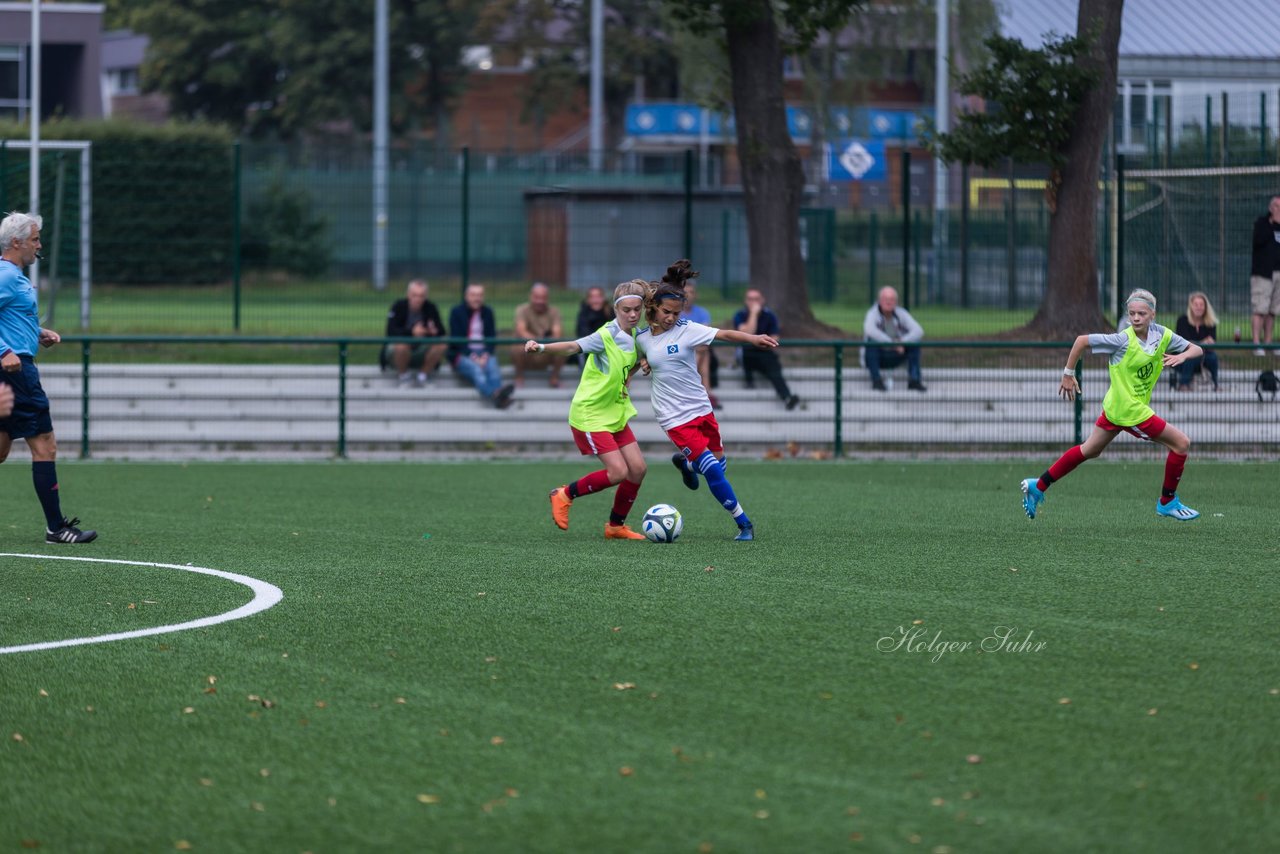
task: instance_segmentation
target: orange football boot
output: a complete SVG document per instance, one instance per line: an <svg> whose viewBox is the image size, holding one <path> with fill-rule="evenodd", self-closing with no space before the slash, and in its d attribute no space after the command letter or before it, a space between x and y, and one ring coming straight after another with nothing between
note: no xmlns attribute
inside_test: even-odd
<svg viewBox="0 0 1280 854"><path fill-rule="evenodd" d="M563 485L552 490L549 494L552 517L556 526L563 530L567 530L569 526L569 511L572 501L567 492L567 485Z"/></svg>
<svg viewBox="0 0 1280 854"><path fill-rule="evenodd" d="M603 536L607 539L644 540L645 536L630 529L625 524L617 525L606 523Z"/></svg>

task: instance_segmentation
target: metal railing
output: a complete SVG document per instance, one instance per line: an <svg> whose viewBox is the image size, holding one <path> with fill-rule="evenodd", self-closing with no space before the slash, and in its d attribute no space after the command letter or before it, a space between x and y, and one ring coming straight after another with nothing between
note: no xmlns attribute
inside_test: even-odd
<svg viewBox="0 0 1280 854"><path fill-rule="evenodd" d="M734 409L735 433L742 434L754 421L795 426L793 435L829 448L834 457L846 456L852 446L909 445L951 447L969 442L1020 445L1040 445L1083 440L1087 429L1085 400L1079 398L1068 408L1050 392L1060 363L1049 352L1064 354L1069 342L919 341L931 394L886 395L873 392L856 366L860 348L885 345L854 340L786 340L782 352L789 354L785 372L799 377L807 412L774 413L755 404ZM351 415L349 377L353 348L399 343L420 344L424 339L379 337L171 336L104 335L65 337L63 342L79 346L80 458L91 456L95 398L90 383L96 346L107 345L299 345L331 348L336 361L336 457L348 457ZM1214 348L1233 363L1234 388L1229 395L1164 395L1165 381L1154 407L1173 410L1170 421L1199 423L1201 434L1219 432L1208 444L1274 446L1280 439L1280 407L1260 407L1253 402L1255 368L1274 360L1251 355L1251 344L1223 344ZM1087 370L1082 362L1075 368L1094 410L1106 385L1105 365L1094 364ZM775 426L748 442L786 441L787 429ZM542 407L554 411L553 421L563 420L559 396L568 397L568 388ZM487 342L499 346L522 344L524 339L494 338ZM466 344L468 339L436 338L432 344ZM382 393L375 391L359 398L365 403ZM483 417L497 422L507 416L494 413ZM927 435L918 428L932 424L936 429ZM164 390L154 393L154 399L165 399ZM1036 438L1041 428L1052 435ZM1205 429L1217 423L1219 431Z"/></svg>

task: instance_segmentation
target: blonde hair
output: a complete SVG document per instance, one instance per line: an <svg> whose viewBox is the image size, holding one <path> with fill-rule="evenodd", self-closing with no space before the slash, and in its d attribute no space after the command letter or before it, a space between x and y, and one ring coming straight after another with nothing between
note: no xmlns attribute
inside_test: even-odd
<svg viewBox="0 0 1280 854"><path fill-rule="evenodd" d="M643 301L647 301L650 289L650 285L647 281L640 279L634 279L627 282L620 283L615 287L613 301L615 305L619 299L631 296L638 297Z"/></svg>
<svg viewBox="0 0 1280 854"><path fill-rule="evenodd" d="M1218 319L1210 301L1206 294L1200 291L1194 291L1188 297L1186 313L1187 319L1191 321L1192 303L1196 298L1204 299L1205 309L1203 319L1203 325L1216 327L1218 323Z"/></svg>
<svg viewBox="0 0 1280 854"><path fill-rule="evenodd" d="M1156 297L1150 291L1143 289L1134 289L1125 301L1126 308L1132 301L1140 301L1146 303L1151 309L1154 314L1157 309L1157 304Z"/></svg>

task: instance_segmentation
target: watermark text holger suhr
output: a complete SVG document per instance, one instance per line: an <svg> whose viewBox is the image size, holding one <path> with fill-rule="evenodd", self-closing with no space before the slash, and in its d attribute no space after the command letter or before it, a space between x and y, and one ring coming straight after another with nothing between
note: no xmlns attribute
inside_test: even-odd
<svg viewBox="0 0 1280 854"><path fill-rule="evenodd" d="M1047 646L1047 641L1033 640L1034 630L1020 631L1016 626L996 626L992 633L978 640L954 640L945 638L941 630L927 629L922 626L898 626L894 633L880 638L875 645L880 652L902 652L928 655L934 664L948 654L967 652L996 653L1031 653L1043 651Z"/></svg>

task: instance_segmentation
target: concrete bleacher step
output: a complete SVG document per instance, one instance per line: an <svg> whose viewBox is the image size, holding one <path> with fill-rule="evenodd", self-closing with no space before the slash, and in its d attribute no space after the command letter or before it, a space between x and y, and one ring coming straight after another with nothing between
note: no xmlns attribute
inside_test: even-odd
<svg viewBox="0 0 1280 854"><path fill-rule="evenodd" d="M176 451L272 449L279 453L332 452L339 437L339 375L336 365L103 365L91 366L89 435L95 454ZM841 402L843 441L848 445L1005 445L1073 442L1073 405L1057 398L1055 373L1038 368L994 369L940 368L926 373L927 394L908 390L902 370L891 373L895 386L887 392L871 391L865 370L852 365L843 371ZM566 369L561 388L549 389L544 376L533 376L508 410L498 412L446 370L423 388L402 388L374 366L350 366L346 375L345 439L349 446L389 450L438 447L542 446L562 448L568 446L567 409L578 379L576 369ZM829 445L835 438L834 369L788 366L785 376L803 404L788 412L760 377L752 390L743 385L740 371L723 369L717 395L724 405L717 413L730 444L741 446ZM1152 404L1198 442L1263 446L1280 440L1280 406L1257 403L1251 371L1223 371L1224 391L1178 394L1162 382ZM82 437L80 365L42 365L42 379L51 399L60 444L75 447ZM645 444L668 442L652 416L649 378L637 374L630 388L639 413L632 427ZM1108 377L1102 368L1084 371L1086 431L1095 414Z"/></svg>

